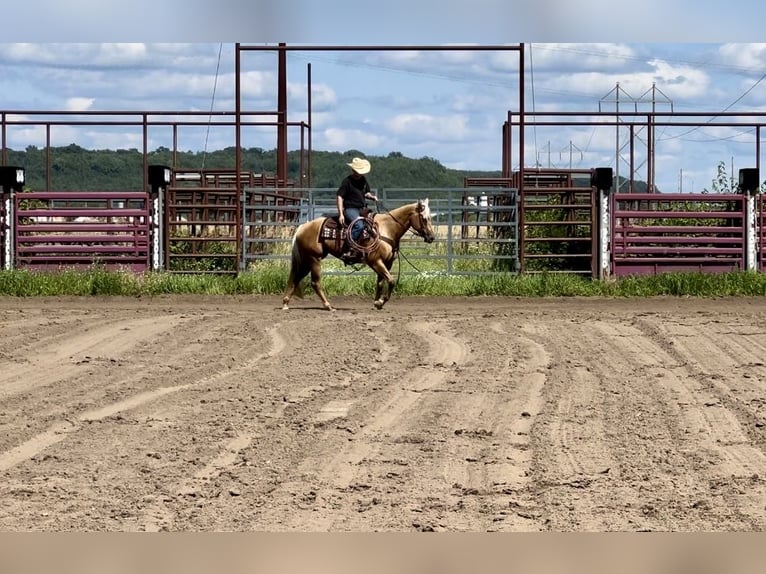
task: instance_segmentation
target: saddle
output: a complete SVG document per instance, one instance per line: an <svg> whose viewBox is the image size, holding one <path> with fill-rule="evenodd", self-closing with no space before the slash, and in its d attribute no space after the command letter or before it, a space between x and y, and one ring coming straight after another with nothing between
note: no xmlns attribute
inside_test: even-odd
<svg viewBox="0 0 766 574"><path fill-rule="evenodd" d="M347 240L347 230L345 226L341 226L338 220L338 215L333 216L326 216L320 229L319 238L320 243L327 246L333 250L339 252L343 250Z"/></svg>
<svg viewBox="0 0 766 574"><path fill-rule="evenodd" d="M327 215L325 218L320 229L319 236L319 241L329 249L337 253L342 253L349 250L347 226L341 226L337 215ZM363 208L361 215L365 219L366 229L374 229L374 213L368 208Z"/></svg>

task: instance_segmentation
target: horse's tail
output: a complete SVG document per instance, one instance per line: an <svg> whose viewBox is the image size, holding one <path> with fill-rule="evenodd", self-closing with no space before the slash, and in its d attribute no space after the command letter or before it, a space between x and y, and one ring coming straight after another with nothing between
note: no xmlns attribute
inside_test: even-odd
<svg viewBox="0 0 766 574"><path fill-rule="evenodd" d="M300 224L292 238L291 262L288 280L288 288L294 288L293 295L301 299L303 296L301 283L306 274L305 270L303 270L303 264L300 249L297 238L302 226Z"/></svg>

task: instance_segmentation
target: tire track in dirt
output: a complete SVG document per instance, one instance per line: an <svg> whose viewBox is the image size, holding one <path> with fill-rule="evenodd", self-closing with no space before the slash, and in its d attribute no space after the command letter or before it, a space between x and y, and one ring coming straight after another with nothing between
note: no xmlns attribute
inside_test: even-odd
<svg viewBox="0 0 766 574"><path fill-rule="evenodd" d="M319 411L315 417L315 422L320 423L326 423L338 419L342 419L347 417L350 409L359 401L356 397L339 399L329 401L322 405ZM374 359L377 364L384 365L388 363L394 351L394 347L388 341L385 333L380 331L385 327L384 321L368 321L367 325L372 331L374 337L377 343L377 357ZM367 375L363 373L355 372L345 378L338 384L342 387L350 386Z"/></svg>
<svg viewBox="0 0 766 574"><path fill-rule="evenodd" d="M267 351L252 353L247 339L238 340L247 359L236 365L228 362L228 354L217 356L215 347L207 346L208 353L186 361L187 370L178 377L164 379L190 381L182 384L161 387L149 392L139 393L68 418L65 423L57 423L4 455L5 466L17 465L34 457L35 464L17 468L0 491L12 498L26 497L28 492L38 492L35 476L45 468L51 480L46 484L54 493L41 495L55 499L56 491L70 491L69 497L79 499L79 511L66 513L62 518L48 512L46 507L31 507L26 511L41 517L34 529L68 530L79 521L80 529L159 530L166 525L172 525L179 516L165 504L174 500L153 493L163 493L181 477L178 488L195 480L204 483L230 468L240 452L250 444L251 435L243 432L233 441L215 444L216 434L202 435L206 450L214 453L210 460L188 472L169 457L170 466L156 467L146 464L146 460L165 460L169 453L163 448L174 443L161 432L155 443L150 428L179 415L176 405L187 403L194 397L186 396L189 390L200 396L225 384L229 379L251 371L255 363L269 357L275 357L286 347L286 341L276 327L266 331L266 339L259 346ZM156 412L166 404L168 416L127 418L122 415L129 411ZM58 471L64 461L70 461L78 470L62 474ZM64 449L55 450L50 448L68 437L70 441ZM176 333L169 341L189 341ZM211 356L216 358L212 369L205 366ZM187 397L177 399L172 407L168 397ZM147 495L147 483L156 485ZM218 330L214 320L210 325L213 332ZM100 522L89 518L101 514ZM217 319L228 322L226 314ZM8 524L17 517L8 515ZM41 454L48 448L50 454Z"/></svg>
<svg viewBox="0 0 766 574"><path fill-rule="evenodd" d="M51 446L65 439L82 428L81 423L88 423L102 420L108 417L137 407L166 395L188 387L190 385L181 385L173 387L167 387L133 396L128 399L99 409L86 412L78 416L72 421L57 423L47 430L31 438L24 443L0 454L0 472L4 471L35 456Z"/></svg>
<svg viewBox="0 0 766 574"><path fill-rule="evenodd" d="M394 389L388 400L371 416L371 421L367 423L352 447L345 452L340 453L320 472L320 479L334 484L340 488L347 488L356 475L355 466L368 455L371 449L370 437L382 435L396 429L403 415L422 399L422 393L444 382L448 375L441 369L432 369L431 366L460 365L466 360L467 350L464 344L449 336L438 334L440 330L436 325L418 321L408 326L409 330L417 334L426 341L429 351L424 363L414 368L407 374L403 386Z"/></svg>
<svg viewBox="0 0 766 574"><path fill-rule="evenodd" d="M378 469L378 465L399 470L395 451L402 448L409 450L413 446L407 443L407 418L415 411L422 412L421 402L426 392L444 383L452 370L466 361L468 354L467 346L446 329L444 322L415 321L407 324L406 329L424 342L428 352L417 364L401 375L401 383L391 379L391 373L384 374L389 383L378 394L386 397L364 407L358 400L347 415L356 420L359 428L349 442L330 452L312 453L302 462L292 476L303 477L300 481L287 481L276 491L270 494L265 511L267 519L273 514L280 514L279 529L323 531L336 530L367 530L386 529L384 521L379 522L368 509L378 505L377 498L366 495L377 487L387 489L385 477L381 484L368 484L374 473L386 472ZM325 504L320 508L313 504L287 512L279 508L280 501L290 500L292 491L301 486L308 475L316 486L310 500L324 500ZM398 477L394 470L387 473L388 479ZM398 497L406 497L414 493L400 493ZM410 455L403 453L401 459L408 459ZM390 354L393 350L388 346L385 353ZM356 513L349 513L349 508L356 508Z"/></svg>
<svg viewBox="0 0 766 574"><path fill-rule="evenodd" d="M40 387L49 385L76 375L86 370L91 359L106 360L121 356L142 340L159 336L163 332L173 329L184 320L179 316L164 316L121 320L115 323L96 325L84 331L67 331L35 346L34 351L30 352L20 364L5 364L0 374L0 400Z"/></svg>
<svg viewBox="0 0 766 574"><path fill-rule="evenodd" d="M657 371L654 376L675 396L679 419L684 423L684 433L698 444L694 449L699 466L708 480L710 488L703 502L706 506L710 497L723 497L735 515L750 528L761 530L766 526L766 456L764 452L765 438L758 425L759 419L746 402L738 400L733 392L744 386L759 390L761 397L766 389L757 377L743 379L737 372L738 365L759 364L761 345L744 346L737 340L721 346L719 334L716 323L688 326L672 322L643 319L636 324L647 336L682 366L675 369Z"/></svg>
<svg viewBox="0 0 766 574"><path fill-rule="evenodd" d="M555 334L563 328L552 321L539 326L539 338L551 342L551 355L558 358L551 374L547 397L549 411L538 431L539 456L536 462L536 489L546 508L549 529L558 530L610 531L615 530L682 530L692 514L699 512L696 506L707 488L707 481L694 472L686 474L693 463L682 441L683 436L667 390L652 374L660 366L673 368L678 362L666 355L634 327L619 318L607 316L579 320L566 327L565 341ZM595 359L584 362L589 355Z"/></svg>
<svg viewBox="0 0 766 574"><path fill-rule="evenodd" d="M218 453L191 476L174 485L165 485L166 490L176 496L193 496L212 480L235 464L240 456L251 444L254 437L252 433L239 431L235 436L221 445L212 449ZM269 350L256 354L234 368L228 368L219 371L204 379L184 387L207 385L251 371L258 363L266 359L274 359L284 352L287 346L286 340L280 332L281 324L278 324L267 330L267 336L270 341ZM141 511L137 523L137 530L152 532L172 529L177 516L166 503L173 502L173 497L164 497L151 499Z"/></svg>
<svg viewBox="0 0 766 574"><path fill-rule="evenodd" d="M290 336L289 351L277 360L264 362L259 369L259 378L265 385L259 385L260 405L253 418L254 441L242 452L235 466L204 483L199 483L192 499L199 501L200 506L193 519L194 527L214 530L257 529L263 515L267 513L276 524L311 497L315 469L322 466L324 459L305 473L300 466L306 459L318 457L318 453L325 450L334 454L345 447L346 438L356 432L357 423L355 414L372 395L378 394L389 382L386 377L387 363L396 348L397 360L401 358L399 343L402 334L391 331L390 320L369 320L365 317L356 318L345 327L335 319L322 314L322 320L300 323L300 329L285 328L284 332ZM332 354L333 341L344 340L341 336L364 345L364 358L344 353ZM178 503L174 508L179 512L188 512ZM242 426L235 425L235 432L242 432Z"/></svg>
<svg viewBox="0 0 766 574"><path fill-rule="evenodd" d="M201 512L195 523L202 527L227 530L234 528L258 529L266 514L281 529L282 518L314 497L316 479L313 467L306 471L301 467L307 456L321 459L314 467L319 468L326 460L317 451L326 450L333 456L345 447L346 437L353 435L360 424L357 414L364 411L371 396L379 395L390 383L387 374L389 360L402 361L401 333L392 330L392 320L370 320L365 317L355 319L340 332L338 320L302 322L300 331L290 330L289 351L277 362L268 362L263 365L262 372L271 379L267 389L277 400L257 415L259 437L243 453L236 470L236 489L248 494L228 502L213 489L210 509ZM344 338L364 345L364 358L355 357L345 353L332 354L321 349L332 349L332 341ZM233 504L228 512L218 512L217 508L228 506L229 502ZM204 496L210 496L210 488L206 488ZM247 495L251 503L244 503Z"/></svg>
<svg viewBox="0 0 766 574"><path fill-rule="evenodd" d="M76 371L62 370L55 364L38 365L39 370L50 378L60 376L55 382L45 386L34 386L23 392L11 394L0 399L0 451L25 441L39 433L56 421L70 419L95 405L116 403L131 395L154 390L162 386L172 386L186 382L185 378L175 373L188 373L192 376L204 376L206 369L199 359L210 345L205 339L214 338L214 332L195 339L194 333L204 332L204 325L216 322L203 312L187 314L170 313L171 318L178 316L179 321L168 321L166 330L154 328L150 322L142 335L137 333L135 324L129 334L139 339L115 351L107 346L93 348L81 354ZM109 308L109 322L115 325L124 324L146 314ZM62 333L53 334L46 328L44 338L30 334L30 339L45 341L43 348L56 351L64 344L59 342ZM79 321L69 327L70 332L77 333L79 328L90 330L106 322L103 317L96 316L92 323ZM167 311L150 313L158 321L163 321ZM60 324L59 316L54 314L56 326ZM19 420L25 420L24 426L13 423ZM37 377L36 371L28 375L33 379Z"/></svg>
<svg viewBox="0 0 766 574"><path fill-rule="evenodd" d="M558 463L549 466L544 458L539 463L541 492L549 507L552 528L558 530L684 530L690 521L710 530L723 521L740 524L735 529L750 529L752 518L739 513L736 504L721 501L722 493L711 493L710 457L721 461L720 440L715 438L711 443L688 431L694 420L704 421L708 399L700 393L696 381L684 369L688 361L673 351L676 343L659 339L638 327L645 319L628 322L607 318L587 322L579 334L568 329L570 340L557 355L566 358L563 367L576 367L585 350L578 347L585 340L591 354L602 359L587 365L588 380L579 379L572 389L582 397L582 388L592 388L593 400L581 404L574 415L561 413L547 427L549 457ZM589 462L591 468L563 465L554 452L572 448L576 460ZM560 389L550 399L560 404L565 393L563 385L573 374L562 370L551 387ZM710 420L704 427L714 437L731 432L724 426L736 421ZM576 424L569 424L571 436L562 436L555 430L569 419ZM614 500L621 501L621 508L614 508ZM601 436L592 434L594 429L600 429Z"/></svg>
<svg viewBox="0 0 766 574"><path fill-rule="evenodd" d="M0 359L7 359L19 361L30 351L30 341L34 341L38 344L47 337L51 337L66 332L71 332L79 328L82 324L82 317L78 315L71 316L58 316L52 319L40 310L31 312L26 309L19 309L13 313L3 312L0 317L0 325L2 325L2 336L0 340ZM93 318L94 323L98 320Z"/></svg>
<svg viewBox="0 0 766 574"><path fill-rule="evenodd" d="M26 460L30 459L49 447L63 440L68 436L82 429L82 423L90 423L102 420L126 411L135 409L169 394L193 387L213 383L232 374L232 370L227 367L199 380L185 384L161 388L151 391L140 393L120 401L81 413L72 420L55 424L47 430L31 438L24 443L8 450L0 454L0 471L4 471ZM281 336L274 334L273 338L272 351L256 355L248 362L241 365L239 369L247 369L264 357L278 354L284 347L284 340ZM81 349L79 343L72 343L69 349ZM89 348L93 336L89 335L86 339ZM105 347L98 347L102 352Z"/></svg>
<svg viewBox="0 0 766 574"><path fill-rule="evenodd" d="M277 420L283 417L287 409L303 403L310 399L321 397L328 389L346 389L361 381L368 376L367 372L356 370L351 370L338 377L333 377L331 382L315 385L310 385L293 390L285 394L283 399L274 410L266 415L270 419ZM313 422L324 423L347 416L349 411L357 401L357 397L331 400L323 404ZM384 365L390 358L393 347L387 341L385 336L378 331L383 325L383 321L366 321L366 327L377 345L372 345L375 349L376 355L372 360L379 365ZM307 348L298 352L311 353Z"/></svg>
<svg viewBox="0 0 766 574"><path fill-rule="evenodd" d="M603 398L599 373L592 370L586 360L587 354L579 347L579 343L588 341L587 335L579 330L589 328L578 321L569 321L565 330L557 320L545 319L538 321L525 323L522 332L543 347L549 358L544 395L543 413L536 422L533 440L532 478L525 495L537 503L538 523L543 529L563 530L577 529L578 515L594 511L593 505L597 503L591 498L577 496L571 492L587 487L607 469L616 467L604 438L609 424L601 414ZM564 526L558 523L562 510L568 525ZM599 530L604 525L600 524L593 529ZM560 337L566 331L565 338Z"/></svg>
<svg viewBox="0 0 766 574"><path fill-rule="evenodd" d="M464 374L459 397L444 405L455 410L452 435L440 451L438 459L446 462L444 478L446 484L451 484L458 497L455 507L460 517L460 529L470 531L518 531L541 530L540 518L541 512L534 498L529 495L533 449L531 440L532 430L543 407L543 394L550 358L545 348L517 330L508 328L507 321L496 321L489 324L490 336L487 341L474 341L473 372ZM458 325L458 332L468 332L468 325Z"/></svg>

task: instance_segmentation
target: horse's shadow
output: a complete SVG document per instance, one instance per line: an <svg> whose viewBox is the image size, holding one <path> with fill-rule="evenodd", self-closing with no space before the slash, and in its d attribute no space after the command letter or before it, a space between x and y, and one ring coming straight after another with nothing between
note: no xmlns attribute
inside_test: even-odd
<svg viewBox="0 0 766 574"><path fill-rule="evenodd" d="M322 304L317 306L308 306L294 307L290 307L290 311L321 311L326 315L327 310ZM358 311L359 309L354 308L350 308L339 306L334 307L334 311ZM282 306L280 306L274 309L280 310L284 310Z"/></svg>

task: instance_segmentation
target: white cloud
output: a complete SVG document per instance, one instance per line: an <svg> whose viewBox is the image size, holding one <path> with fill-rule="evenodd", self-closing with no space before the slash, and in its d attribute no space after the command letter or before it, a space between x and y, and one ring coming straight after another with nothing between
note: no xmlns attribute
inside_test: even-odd
<svg viewBox="0 0 766 574"><path fill-rule="evenodd" d="M351 149L358 149L363 151L370 149L378 149L384 144L384 138L371 132L355 129L330 128L319 131L315 136L315 141L314 149L322 149L332 151L343 151Z"/></svg>
<svg viewBox="0 0 766 574"><path fill-rule="evenodd" d="M723 44L719 49L719 53L724 64L749 69L760 74L766 66L766 43L755 43L749 44L737 43Z"/></svg>
<svg viewBox="0 0 766 574"><path fill-rule="evenodd" d="M601 100L608 110L614 110L614 105L610 103L618 98L615 92L619 83L620 99L629 107L631 100L642 101L651 101L653 85L658 91L654 95L657 102L680 99L708 98L711 90L711 79L709 73L704 70L687 65L672 64L655 58L647 63L651 69L644 71L630 71L625 73L593 71L543 75L536 78L534 89L544 94L558 95L560 101L575 103L577 109L592 110ZM584 105L582 99L592 102Z"/></svg>
<svg viewBox="0 0 766 574"><path fill-rule="evenodd" d="M423 114L401 114L390 119L385 122L387 129L398 136L402 137L407 141L431 141L435 140L458 141L465 139L470 135L467 118L463 115L439 116Z"/></svg>
<svg viewBox="0 0 766 574"><path fill-rule="evenodd" d="M72 97L67 99L65 103L65 109L68 111L83 111L91 109L94 102L95 102L95 98L76 97Z"/></svg>
<svg viewBox="0 0 766 574"><path fill-rule="evenodd" d="M311 97L312 113L315 111L322 111L334 108L337 104L337 96L335 90L331 87L325 84L312 84L311 91ZM290 83L288 86L288 97L295 103L305 107L308 101L308 86L305 84L296 84Z"/></svg>

